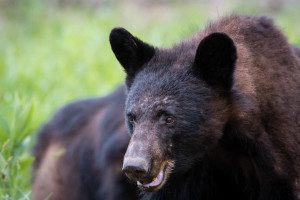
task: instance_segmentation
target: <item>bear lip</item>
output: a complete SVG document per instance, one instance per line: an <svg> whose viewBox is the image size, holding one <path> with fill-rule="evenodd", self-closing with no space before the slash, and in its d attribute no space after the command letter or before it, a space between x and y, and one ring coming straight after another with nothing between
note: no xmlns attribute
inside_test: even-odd
<svg viewBox="0 0 300 200"><path fill-rule="evenodd" d="M163 169L159 172L158 176L153 179L153 181L147 184L143 184L139 181L137 181L137 185L140 186L148 188L151 187L156 187L160 185L163 181L164 177L164 169Z"/></svg>
<svg viewBox="0 0 300 200"><path fill-rule="evenodd" d="M137 184L142 190L150 192L153 191L155 191L161 188L164 184L166 180L165 181L166 177L166 173L165 175L166 171L167 165L164 165L156 177L154 178L152 182L146 184L144 183L139 182L141 181L137 181Z"/></svg>

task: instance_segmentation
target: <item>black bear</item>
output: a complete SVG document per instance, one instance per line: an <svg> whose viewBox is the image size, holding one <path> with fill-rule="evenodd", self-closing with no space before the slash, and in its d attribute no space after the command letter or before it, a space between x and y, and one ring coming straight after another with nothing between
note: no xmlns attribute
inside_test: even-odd
<svg viewBox="0 0 300 200"><path fill-rule="evenodd" d="M143 199L186 200L192 199L211 200L223 199L240 200L295 200L300 198L300 70L299 49L289 43L281 31L277 29L269 18L243 15L230 15L210 24L190 38L170 48L164 49L155 48L141 41L122 28L116 28L111 31L110 40L112 50L127 74L126 83L128 92L125 109L126 122L131 138L123 161L123 170L128 177L137 184L144 194Z"/></svg>
<svg viewBox="0 0 300 200"><path fill-rule="evenodd" d="M34 162L33 195L33 200L43 200L48 198L50 200L133 200L138 198L136 187L128 181L126 177L122 172L122 161L130 138L127 132L124 122L124 117L125 87L123 86L118 88L115 92L103 98L98 98L82 100L69 104L61 109L53 118L40 129L37 143L34 149L34 154L36 158Z"/></svg>

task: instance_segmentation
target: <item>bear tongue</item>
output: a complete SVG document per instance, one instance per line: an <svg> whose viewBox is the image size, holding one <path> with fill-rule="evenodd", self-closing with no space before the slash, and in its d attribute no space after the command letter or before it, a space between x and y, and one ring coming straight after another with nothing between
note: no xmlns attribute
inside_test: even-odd
<svg viewBox="0 0 300 200"><path fill-rule="evenodd" d="M139 186L148 187L154 187L160 185L163 179L163 170L161 170L156 178L154 178L152 182L147 184L142 184L141 182L137 181L137 183Z"/></svg>

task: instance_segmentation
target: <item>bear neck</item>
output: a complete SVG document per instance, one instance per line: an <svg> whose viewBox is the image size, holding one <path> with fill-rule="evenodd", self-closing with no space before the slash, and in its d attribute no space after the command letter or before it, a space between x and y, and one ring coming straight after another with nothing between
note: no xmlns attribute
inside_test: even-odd
<svg viewBox="0 0 300 200"><path fill-rule="evenodd" d="M246 135L251 133L232 125L236 123L228 123L224 129L224 134L216 147L195 163L191 169L183 173L173 173L164 187L158 191L150 193L145 193L142 199L145 200L192 200L196 199L215 200L220 199L243 200L279 200L283 199L288 200L297 200L291 186L292 181L288 177L284 177L276 173L274 169L274 160L266 147L264 150L264 145L260 144L254 139Z"/></svg>

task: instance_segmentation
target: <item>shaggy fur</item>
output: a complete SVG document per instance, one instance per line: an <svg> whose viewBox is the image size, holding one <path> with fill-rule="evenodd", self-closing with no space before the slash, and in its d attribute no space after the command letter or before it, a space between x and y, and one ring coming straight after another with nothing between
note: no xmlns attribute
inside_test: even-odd
<svg viewBox="0 0 300 200"><path fill-rule="evenodd" d="M210 24L190 38L168 49L159 49L140 41L124 29L118 28L112 30L110 38L112 49L127 73L127 85L128 93L125 110L127 125L131 138L124 160L123 168L129 178L142 184L151 182L158 174L160 170L164 170L164 180L161 185L155 188L140 186L144 193L143 199L155 200L198 199L214 200L221 199L252 200L295 200L300 198L300 72L299 49L290 44L269 18L248 16L230 15ZM143 166L136 164L136 157L143 161Z"/></svg>
<svg viewBox="0 0 300 200"><path fill-rule="evenodd" d="M125 126L123 112L124 112L125 92L124 87L120 87L113 93L103 98L88 99L74 102L64 107L54 115L53 119L42 127L39 132L37 144L34 149L34 155L36 159L34 163L33 196L33 200L42 200L49 196L52 200L116 200L125 199L132 200L137 199L137 193L134 185L131 185L121 171L122 161L129 139Z"/></svg>

